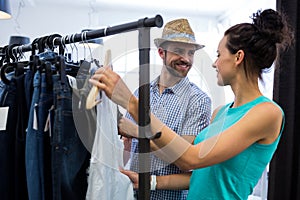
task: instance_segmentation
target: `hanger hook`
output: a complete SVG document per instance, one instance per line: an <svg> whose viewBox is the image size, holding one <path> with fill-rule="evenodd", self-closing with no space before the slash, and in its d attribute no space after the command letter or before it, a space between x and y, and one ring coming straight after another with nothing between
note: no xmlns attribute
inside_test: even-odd
<svg viewBox="0 0 300 200"><path fill-rule="evenodd" d="M11 51L12 51L13 61L17 61L16 62L18 61L17 51L16 50L18 49L12 48Z"/></svg>
<svg viewBox="0 0 300 200"><path fill-rule="evenodd" d="M88 43L87 36L87 31L83 32L85 33L85 40L89 50L91 58L92 63L93 62L93 58L91 49Z"/></svg>
<svg viewBox="0 0 300 200"><path fill-rule="evenodd" d="M20 59L25 58L26 58L26 57L23 51L22 52L22 47L20 46L18 46L17 50L19 51L20 57L19 55Z"/></svg>
<svg viewBox="0 0 300 200"><path fill-rule="evenodd" d="M66 45L66 38L69 36L66 35L62 37L61 42L63 48L65 53L63 54L67 55L68 53L68 49ZM68 61L68 58L67 59Z"/></svg>
<svg viewBox="0 0 300 200"><path fill-rule="evenodd" d="M84 59L86 59L86 49L85 45L84 34L86 31L85 31L81 33L81 40L83 44L84 50Z"/></svg>
<svg viewBox="0 0 300 200"><path fill-rule="evenodd" d="M76 63L78 63L78 56L79 58L78 53L78 49L75 42L75 34L73 34L72 38L74 46L76 50ZM73 54L73 53L72 52L72 54Z"/></svg>
<svg viewBox="0 0 300 200"><path fill-rule="evenodd" d="M55 40L61 38L59 37L54 37L53 41L52 42L53 48L56 48L57 45L55 45Z"/></svg>
<svg viewBox="0 0 300 200"><path fill-rule="evenodd" d="M72 60L71 56L69 59L69 49L67 48L66 41L69 40L70 42L70 39L68 35L67 35L63 37L64 45L66 52L65 50L66 60L67 62L71 62Z"/></svg>
<svg viewBox="0 0 300 200"><path fill-rule="evenodd" d="M73 62L73 58L72 57L73 57L74 47L72 44L73 43L74 45L74 41L73 38L74 40L73 35L74 35L73 33L70 37L70 44L69 44L71 49L71 59L70 57L71 61L72 62Z"/></svg>
<svg viewBox="0 0 300 200"><path fill-rule="evenodd" d="M51 50L51 44L49 44L49 38L51 38L51 35L47 36L46 36L43 41L44 43L45 49L50 50Z"/></svg>
<svg viewBox="0 0 300 200"><path fill-rule="evenodd" d="M110 26L106 26L104 30L104 36L107 36L107 29L111 27Z"/></svg>
<svg viewBox="0 0 300 200"><path fill-rule="evenodd" d="M17 46L15 50L16 58L17 62L18 61L22 59L21 51L20 53L19 48L21 46Z"/></svg>

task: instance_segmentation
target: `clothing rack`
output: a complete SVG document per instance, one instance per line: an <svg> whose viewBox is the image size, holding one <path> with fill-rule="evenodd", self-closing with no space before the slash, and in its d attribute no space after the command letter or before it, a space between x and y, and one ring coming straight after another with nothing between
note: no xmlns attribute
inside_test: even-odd
<svg viewBox="0 0 300 200"><path fill-rule="evenodd" d="M139 184L138 199L145 200L150 199L150 159L149 155L150 151L150 140L145 136L149 135L150 129L150 116L149 91L150 87L149 74L149 66L150 58L149 60L150 48L150 27L162 27L163 23L163 19L159 14L152 18L145 18L132 22L96 30L89 31L63 36L56 34L37 38L30 44L15 46L8 46L10 53L7 55L13 55L19 53L32 51L33 55L37 49L41 51L47 47L53 48L57 46L63 47L59 49L61 54L63 52L63 48L65 44L88 41L89 40L125 32L137 30L139 31L138 39L139 49L139 122L138 120L139 128L139 148L140 152L139 161L139 169L142 173L139 173Z"/></svg>

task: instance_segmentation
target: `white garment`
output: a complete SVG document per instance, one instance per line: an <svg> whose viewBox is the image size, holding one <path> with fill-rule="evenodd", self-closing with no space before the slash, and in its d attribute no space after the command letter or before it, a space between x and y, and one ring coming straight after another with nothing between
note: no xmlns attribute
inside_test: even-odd
<svg viewBox="0 0 300 200"><path fill-rule="evenodd" d="M123 150L124 146L117 133L117 105L108 99L106 95L102 95L102 102L97 105L97 129L92 151L90 165L88 181L88 188L86 198L88 200L134 200L133 191L133 187L130 179L118 170L123 167Z"/></svg>

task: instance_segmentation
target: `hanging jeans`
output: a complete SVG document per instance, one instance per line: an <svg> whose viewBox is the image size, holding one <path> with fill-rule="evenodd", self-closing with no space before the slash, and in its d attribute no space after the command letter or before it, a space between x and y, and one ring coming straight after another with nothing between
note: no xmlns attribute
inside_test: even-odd
<svg viewBox="0 0 300 200"><path fill-rule="evenodd" d="M2 83L4 82L0 80L0 99L2 99L4 93L6 86L5 88L5 83Z"/></svg>
<svg viewBox="0 0 300 200"><path fill-rule="evenodd" d="M32 70L28 70L27 72L26 70L25 79L24 85L25 89L25 99L27 107L28 112L29 111L31 106L33 90L33 83L34 71Z"/></svg>
<svg viewBox="0 0 300 200"><path fill-rule="evenodd" d="M72 111L72 92L66 76L64 77L60 75L53 75L53 80L54 106L53 121L51 122L52 130L51 144L52 148L52 176L53 198L55 200L84 200L85 198L87 187L87 169L89 165L90 154L83 145L78 135L74 122Z"/></svg>
<svg viewBox="0 0 300 200"><path fill-rule="evenodd" d="M46 129L47 125L47 121L48 113L50 109L53 104L53 92L47 88L46 77L46 73L41 73L37 71L34 76L33 85L34 88L29 115L26 142L26 169L28 189L28 195L30 200L42 200L51 199L51 159L50 136L49 129Z"/></svg>
<svg viewBox="0 0 300 200"><path fill-rule="evenodd" d="M1 199L6 200L23 199L27 200L27 189L25 171L25 141L26 133L25 131L27 126L28 116L27 118L28 113L26 107L24 99L24 75L17 77L12 77L9 85L2 85L1 90L1 107L9 107L7 118L6 129L0 131L0 192Z"/></svg>

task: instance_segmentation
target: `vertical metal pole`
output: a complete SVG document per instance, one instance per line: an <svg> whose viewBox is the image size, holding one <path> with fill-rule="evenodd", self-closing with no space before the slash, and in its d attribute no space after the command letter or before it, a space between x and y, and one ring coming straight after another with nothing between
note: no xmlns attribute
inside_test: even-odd
<svg viewBox="0 0 300 200"><path fill-rule="evenodd" d="M146 27L137 29L139 30L139 60L140 64L139 69L139 123L138 121L139 127L139 137L138 141L139 155L139 181L138 200L150 200L150 169L151 165L150 158L150 141L145 137L147 132L151 130L149 126L150 122L150 94L149 96L150 90L149 78L150 64L149 66L150 61L149 57L150 51L150 28Z"/></svg>

